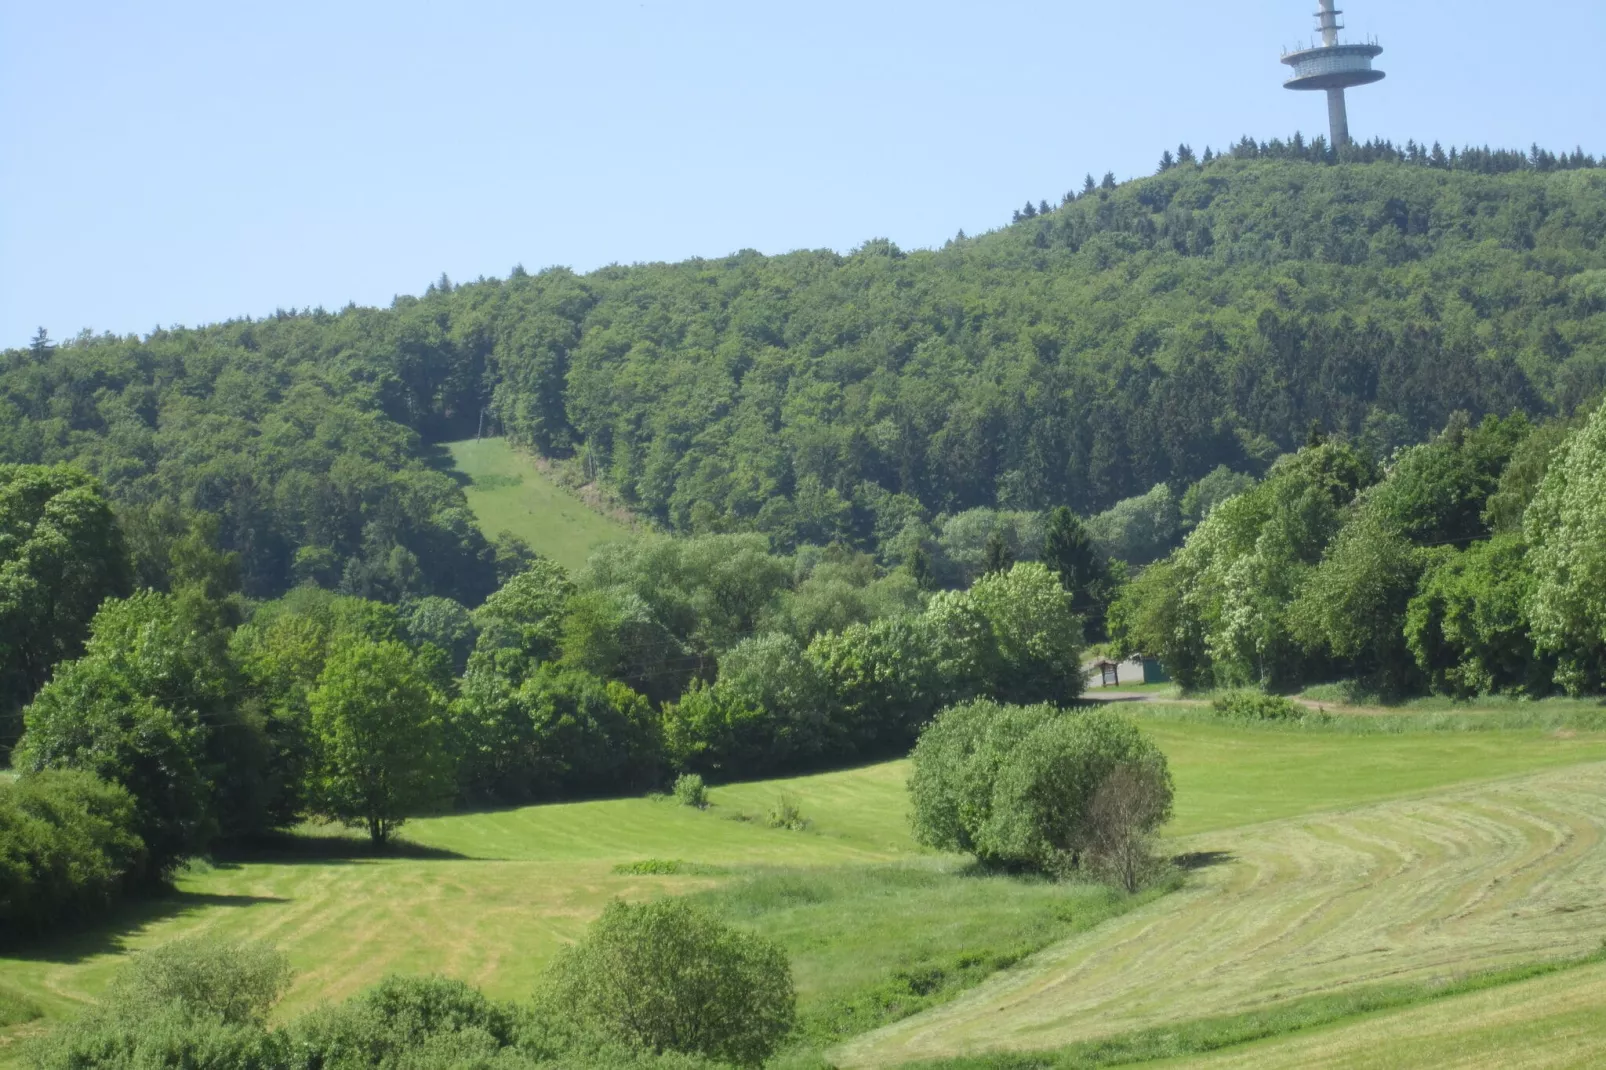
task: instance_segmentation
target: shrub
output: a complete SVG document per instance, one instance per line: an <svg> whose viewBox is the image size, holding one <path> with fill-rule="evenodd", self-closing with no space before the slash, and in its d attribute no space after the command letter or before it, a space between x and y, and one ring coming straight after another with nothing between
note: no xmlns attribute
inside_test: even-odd
<svg viewBox="0 0 1606 1070"><path fill-rule="evenodd" d="M999 764L1021 737L1059 713L1051 706L1011 707L988 700L979 700L945 709L922 734L913 753L913 767L908 784L916 839L938 849L977 854L978 817L988 811Z"/></svg>
<svg viewBox="0 0 1606 1070"><path fill-rule="evenodd" d="M0 931L13 938L33 934L61 921L91 917L109 907L144 864L144 844L134 830L136 815L134 802L125 789L103 782L88 772L62 770L33 774L14 781L0 780Z"/></svg>
<svg viewBox="0 0 1606 1070"><path fill-rule="evenodd" d="M615 874L637 876L687 875L700 876L714 876L729 873L724 867L675 859L645 859L637 861L616 864L611 871Z"/></svg>
<svg viewBox="0 0 1606 1070"><path fill-rule="evenodd" d="M284 1037L255 1025L226 1022L214 1016L193 1014L178 1005L169 1005L137 1018L92 1011L27 1044L26 1054L33 1070L151 1070L155 1068L182 1068L186 1070L284 1070L289 1064Z"/></svg>
<svg viewBox="0 0 1606 1070"><path fill-rule="evenodd" d="M766 824L772 828L800 832L808 829L809 821L802 814L800 808L795 799L783 794L772 802L766 814Z"/></svg>
<svg viewBox="0 0 1606 1070"><path fill-rule="evenodd" d="M680 900L667 900L636 906L614 901L580 943L563 954L552 969L541 1001L599 1033L653 1052L681 1052L744 1065L758 1065L771 1055L796 1022L796 1001L791 974L783 951L773 942L729 927Z"/></svg>
<svg viewBox="0 0 1606 1070"><path fill-rule="evenodd" d="M520 1016L512 1006L493 1001L461 981L435 976L409 977L392 976L344 1003L311 1013L291 1026L298 1064L328 1070L382 1067L459 1065L461 1059L473 1066L516 1043Z"/></svg>
<svg viewBox="0 0 1606 1070"><path fill-rule="evenodd" d="M209 1015L229 1024L262 1024L290 983L292 972L286 957L265 944L227 941L203 936L178 939L135 955L119 972L108 991L105 1006L116 1013L139 1017L169 1005L178 1005L191 1014Z"/></svg>
<svg viewBox="0 0 1606 1070"><path fill-rule="evenodd" d="M693 773L679 775L673 786L673 794L676 800L683 805L699 809L705 809L710 805L706 786L702 777Z"/></svg>
<svg viewBox="0 0 1606 1070"><path fill-rule="evenodd" d="M970 853L989 865L1054 871L1075 865L1094 840L1089 808L1096 792L1115 768L1130 764L1152 769L1157 802L1141 830L1146 833L1169 817L1173 789L1163 754L1128 719L1109 711L1067 712L1050 706L1014 707L983 701L947 709L926 729L915 749L909 786L916 839L931 847Z"/></svg>
<svg viewBox="0 0 1606 1070"><path fill-rule="evenodd" d="M101 1005L30 1045L29 1054L35 1070L144 1070L161 1066L191 1070L282 1070L290 1064L283 1036L265 1030L266 1015L290 982L290 970L286 958L262 944L234 943L202 937L179 940L136 955L119 971Z"/></svg>
<svg viewBox="0 0 1606 1070"><path fill-rule="evenodd" d="M1252 690L1235 690L1216 696L1212 701L1212 706L1218 715L1236 720L1251 721L1287 721L1300 719L1305 712L1301 707L1288 698Z"/></svg>

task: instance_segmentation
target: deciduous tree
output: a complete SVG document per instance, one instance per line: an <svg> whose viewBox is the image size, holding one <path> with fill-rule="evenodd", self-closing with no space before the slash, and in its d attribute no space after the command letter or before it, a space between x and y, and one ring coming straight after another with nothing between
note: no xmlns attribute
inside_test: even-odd
<svg viewBox="0 0 1606 1070"><path fill-rule="evenodd" d="M412 652L400 642L345 639L331 653L308 700L315 747L309 794L314 811L352 827L365 828L375 846L383 846L406 818L431 811L451 798L454 761L446 746L445 702Z"/></svg>

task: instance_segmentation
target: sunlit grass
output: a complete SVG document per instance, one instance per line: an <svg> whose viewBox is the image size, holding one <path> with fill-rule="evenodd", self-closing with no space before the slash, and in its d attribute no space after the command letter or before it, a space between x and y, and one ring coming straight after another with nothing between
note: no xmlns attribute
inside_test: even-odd
<svg viewBox="0 0 1606 1070"><path fill-rule="evenodd" d="M581 498L555 483L527 456L513 449L503 437L460 441L446 446L459 472L473 480L464 490L470 507L488 538L507 530L528 541L534 549L574 571L584 566L591 550L602 543L629 537L632 528L586 504Z"/></svg>

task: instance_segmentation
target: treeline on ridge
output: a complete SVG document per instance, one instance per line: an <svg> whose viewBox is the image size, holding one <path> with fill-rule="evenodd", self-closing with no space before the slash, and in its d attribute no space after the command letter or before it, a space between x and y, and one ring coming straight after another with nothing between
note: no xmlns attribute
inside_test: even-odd
<svg viewBox="0 0 1606 1070"><path fill-rule="evenodd" d="M434 444L487 426L614 488L631 507L677 533L759 530L779 549L838 541L896 564L940 517L980 506L1033 511L1064 504L1087 516L1163 482L1176 493L1219 466L1253 475L1304 440L1312 423L1368 444L1378 457L1443 427L1451 414L1572 413L1606 384L1605 177L1589 158L1516 153L1498 168L1415 166L1410 152L1367 151L1379 161L1332 166L1268 145L1174 165L1152 177L1094 190L1014 226L919 253L874 240L848 255L817 251L607 268L584 276L558 269L456 286L447 281L383 309L302 312L127 338L84 335L57 347L45 336L0 358L0 462L73 463L104 481L133 539L173 533L191 512L214 516L219 548L238 553L244 592L269 598L305 581L384 601L443 594L472 606L497 585L497 552L475 528Z"/></svg>

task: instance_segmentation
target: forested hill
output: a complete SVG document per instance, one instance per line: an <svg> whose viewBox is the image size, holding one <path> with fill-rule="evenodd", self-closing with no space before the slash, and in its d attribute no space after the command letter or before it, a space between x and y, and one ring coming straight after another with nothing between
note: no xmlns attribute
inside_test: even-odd
<svg viewBox="0 0 1606 1070"><path fill-rule="evenodd" d="M309 311L135 338L89 337L5 353L0 378L0 462L75 462L106 482L132 533L194 522L195 511L217 516L219 544L241 552L246 592L265 596L307 577L377 597L446 593L473 604L495 585L493 554L471 524L458 486L436 466L428 444L475 433L484 407L493 426L548 455L573 456L636 507L677 530L759 529L784 546L800 541L887 545L911 523L982 504L1029 509L1064 503L1089 513L1165 480L1180 488L1221 465L1253 474L1319 427L1353 437L1380 454L1443 426L1451 413L1572 412L1606 383L1606 169L1485 173L1398 162L1337 165L1228 155L1079 196L996 232L913 253L873 240L848 256L823 251L607 268L584 276L560 269L456 286L446 282L384 310Z"/></svg>

